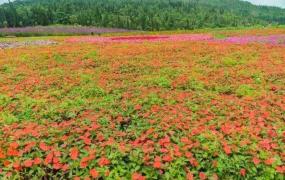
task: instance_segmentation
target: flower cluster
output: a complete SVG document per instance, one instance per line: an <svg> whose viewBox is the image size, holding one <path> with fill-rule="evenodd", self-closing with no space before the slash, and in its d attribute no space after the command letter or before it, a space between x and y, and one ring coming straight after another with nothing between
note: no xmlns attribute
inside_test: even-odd
<svg viewBox="0 0 285 180"><path fill-rule="evenodd" d="M158 42L130 43L135 38L111 37L107 41L122 41L126 43L69 43L68 39L52 46L42 47L24 47L16 49L5 49L0 52L0 179L101 179L131 179L135 180L156 179L252 179L259 177L266 179L284 179L285 167L285 85L285 56L283 47L263 44L240 44L230 43L226 45L222 42L197 40L211 38L207 35L191 37L180 35L166 37L162 35L159 40L150 38ZM144 42L145 38L135 39ZM89 38L80 38L85 41Z"/></svg>

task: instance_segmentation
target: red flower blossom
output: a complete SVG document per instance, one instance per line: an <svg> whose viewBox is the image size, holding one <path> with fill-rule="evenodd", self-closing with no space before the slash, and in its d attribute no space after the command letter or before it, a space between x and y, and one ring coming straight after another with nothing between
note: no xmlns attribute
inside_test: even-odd
<svg viewBox="0 0 285 180"><path fill-rule="evenodd" d="M59 158L54 156L52 162L53 163L55 164L60 162Z"/></svg>
<svg viewBox="0 0 285 180"><path fill-rule="evenodd" d="M276 169L277 172L280 173L285 174L285 166L277 166Z"/></svg>
<svg viewBox="0 0 285 180"><path fill-rule="evenodd" d="M79 152L77 148L73 148L70 150L70 154L69 154L72 160L76 160L78 157Z"/></svg>
<svg viewBox="0 0 285 180"><path fill-rule="evenodd" d="M226 154L228 155L232 153L231 148L228 146L224 146L224 148L223 148Z"/></svg>
<svg viewBox="0 0 285 180"><path fill-rule="evenodd" d="M59 157L61 156L61 152L59 151L54 151L54 156Z"/></svg>
<svg viewBox="0 0 285 180"><path fill-rule="evenodd" d="M42 160L38 157L34 159L34 164L37 165L41 164L42 162Z"/></svg>
<svg viewBox="0 0 285 180"><path fill-rule="evenodd" d="M19 146L20 145L16 142L14 142L10 144L9 147L15 149L17 149Z"/></svg>
<svg viewBox="0 0 285 180"><path fill-rule="evenodd" d="M170 155L166 155L163 157L163 161L167 162L171 162L173 160L171 156Z"/></svg>
<svg viewBox="0 0 285 180"><path fill-rule="evenodd" d="M207 177L205 173L201 172L200 171L199 176L200 180L205 180Z"/></svg>
<svg viewBox="0 0 285 180"><path fill-rule="evenodd" d="M245 169L241 169L240 172L241 175L244 176L246 175L246 170Z"/></svg>
<svg viewBox="0 0 285 180"><path fill-rule="evenodd" d="M21 166L19 161L17 161L13 163L13 168L18 171L21 170Z"/></svg>
<svg viewBox="0 0 285 180"><path fill-rule="evenodd" d="M51 148L44 143L45 142L40 142L39 146L42 151L47 151Z"/></svg>
<svg viewBox="0 0 285 180"><path fill-rule="evenodd" d="M53 160L53 153L52 152L48 154L45 159L44 162L46 165L51 164Z"/></svg>
<svg viewBox="0 0 285 180"><path fill-rule="evenodd" d="M61 169L63 170L61 171L65 171L64 172L68 170L69 169L69 165L68 164L64 164Z"/></svg>
<svg viewBox="0 0 285 180"><path fill-rule="evenodd" d="M24 166L28 168L33 166L34 161L29 159L30 160L25 160L23 163Z"/></svg>
<svg viewBox="0 0 285 180"><path fill-rule="evenodd" d="M6 156L2 150L0 148L0 159L5 159L6 157Z"/></svg>
<svg viewBox="0 0 285 180"><path fill-rule="evenodd" d="M277 91L278 87L277 89L277 86L272 86L271 89L271 91Z"/></svg>
<svg viewBox="0 0 285 180"><path fill-rule="evenodd" d="M99 177L99 173L95 170L97 169L91 169L89 172L91 176L91 177L95 179Z"/></svg>
<svg viewBox="0 0 285 180"><path fill-rule="evenodd" d="M61 169L63 165L60 163L58 162L53 164L53 169L57 170Z"/></svg>
<svg viewBox="0 0 285 180"><path fill-rule="evenodd" d="M197 167L199 165L198 161L194 158L190 158L189 161L192 166Z"/></svg>
<svg viewBox="0 0 285 180"><path fill-rule="evenodd" d="M133 173L132 176L132 180L145 180L146 178L140 174L138 173Z"/></svg>
<svg viewBox="0 0 285 180"><path fill-rule="evenodd" d="M10 156L17 156L15 157L20 156L20 152L18 150L11 147L9 147L7 151L7 155Z"/></svg>
<svg viewBox="0 0 285 180"><path fill-rule="evenodd" d="M89 158L88 157L84 157L84 159L83 157L80 163L80 167L82 168L86 168L88 166Z"/></svg>
<svg viewBox="0 0 285 180"><path fill-rule="evenodd" d="M270 158L266 160L265 159L265 164L268 165L272 165L274 163L275 159L274 158Z"/></svg>
<svg viewBox="0 0 285 180"><path fill-rule="evenodd" d="M154 161L153 166L154 168L161 169L162 167L162 163L159 161Z"/></svg>
<svg viewBox="0 0 285 180"><path fill-rule="evenodd" d="M261 162L260 161L258 158L254 157L253 160L252 160L255 165L257 165Z"/></svg>
<svg viewBox="0 0 285 180"><path fill-rule="evenodd" d="M4 167L7 167L12 163L8 160L4 160L3 163Z"/></svg>
<svg viewBox="0 0 285 180"><path fill-rule="evenodd" d="M133 108L136 110L137 110L137 111L142 109L142 106L141 105L137 105Z"/></svg>
<svg viewBox="0 0 285 180"><path fill-rule="evenodd" d="M99 159L98 163L100 167L102 167L110 164L110 162L107 158L103 157Z"/></svg>
<svg viewBox="0 0 285 180"><path fill-rule="evenodd" d="M83 138L83 140L86 145L90 145L91 143L91 139L89 138Z"/></svg>

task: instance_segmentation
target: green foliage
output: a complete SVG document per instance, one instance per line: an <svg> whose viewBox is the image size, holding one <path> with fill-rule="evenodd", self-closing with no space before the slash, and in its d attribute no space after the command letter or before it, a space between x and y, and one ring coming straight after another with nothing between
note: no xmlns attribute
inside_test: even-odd
<svg viewBox="0 0 285 180"><path fill-rule="evenodd" d="M243 84L245 85L240 85L236 91L237 96L242 97L247 96L252 96L250 97L255 96L257 95L257 94L256 90L251 86L249 85Z"/></svg>
<svg viewBox="0 0 285 180"><path fill-rule="evenodd" d="M98 57L98 55L97 51L92 51L87 54L86 55L84 58L85 59L90 59L94 61L96 61Z"/></svg>
<svg viewBox="0 0 285 180"><path fill-rule="evenodd" d="M14 123L19 122L19 119L17 118L13 115L7 112L1 112L0 115L0 124L4 123L5 124L10 124Z"/></svg>
<svg viewBox="0 0 285 180"><path fill-rule="evenodd" d="M171 86L171 83L169 79L164 77L158 77L160 78L153 79L154 86L155 85L159 87L168 88Z"/></svg>
<svg viewBox="0 0 285 180"><path fill-rule="evenodd" d="M228 67L232 67L241 64L239 63L242 63L237 60L233 58L227 57L225 58L224 58L222 62L224 66Z"/></svg>
<svg viewBox="0 0 285 180"><path fill-rule="evenodd" d="M0 7L0 27L16 27L59 24L65 24L106 27L114 27L130 29L149 30L193 29L205 27L229 27L274 24L285 24L285 18L284 20L285 11L280 8L255 6L247 2L236 0L169 0L170 1L162 0L48 0L23 0L25 1L16 0L10 4L6 3Z"/></svg>

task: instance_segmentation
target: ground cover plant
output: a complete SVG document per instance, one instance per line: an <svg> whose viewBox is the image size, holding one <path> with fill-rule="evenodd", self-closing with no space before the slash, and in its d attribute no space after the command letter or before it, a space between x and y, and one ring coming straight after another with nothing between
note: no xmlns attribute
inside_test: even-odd
<svg viewBox="0 0 285 180"><path fill-rule="evenodd" d="M51 39L56 40L57 44L38 47L32 46L0 50L0 179L132 179L136 180L153 179L284 179L285 165L285 53L283 44L264 41L237 43L205 33L203 37L209 38L165 41L167 35L155 36L122 36L106 37L108 43L84 37ZM274 30L267 30L264 35L276 34ZM242 37L252 35L241 30ZM228 37L230 33L224 33L224 37Z"/></svg>
<svg viewBox="0 0 285 180"><path fill-rule="evenodd" d="M39 26L27 27L7 28L0 28L0 35L1 37L10 36L24 37L35 36L53 36L82 35L98 35L102 34L109 33L129 32L130 30L121 29L115 28L104 28L96 27L76 26L63 26L57 25L55 26Z"/></svg>

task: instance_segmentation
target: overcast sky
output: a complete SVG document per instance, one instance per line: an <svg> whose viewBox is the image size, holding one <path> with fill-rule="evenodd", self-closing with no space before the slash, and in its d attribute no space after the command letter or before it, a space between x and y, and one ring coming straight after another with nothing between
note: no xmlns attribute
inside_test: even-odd
<svg viewBox="0 0 285 180"><path fill-rule="evenodd" d="M254 4L260 5L264 5L279 6L285 8L285 0L246 0ZM7 0L0 0L0 3L7 2L9 1Z"/></svg>
<svg viewBox="0 0 285 180"><path fill-rule="evenodd" d="M264 5L279 6L285 8L285 0L246 0L254 4L260 5Z"/></svg>

